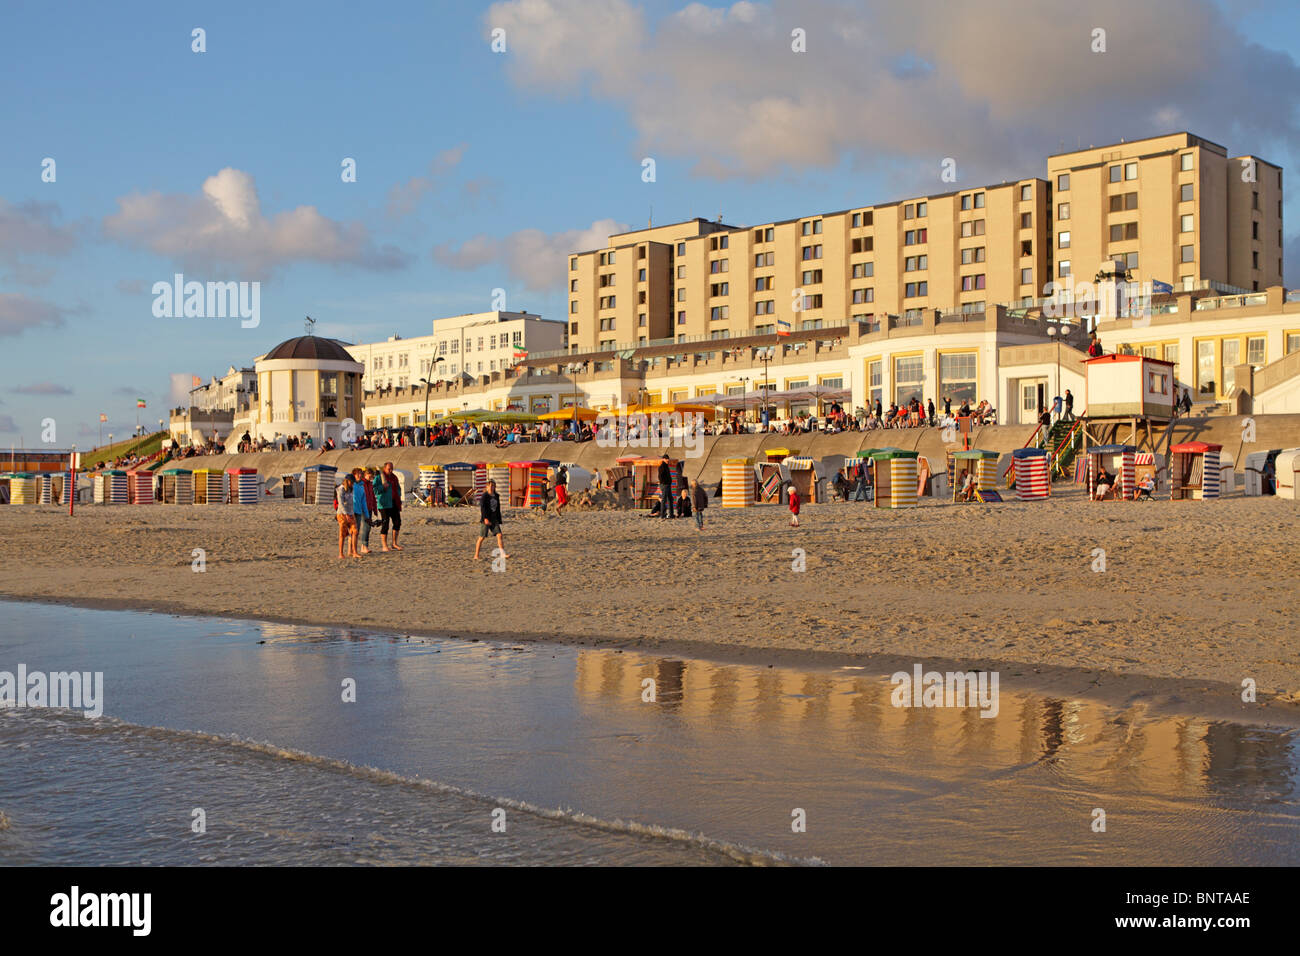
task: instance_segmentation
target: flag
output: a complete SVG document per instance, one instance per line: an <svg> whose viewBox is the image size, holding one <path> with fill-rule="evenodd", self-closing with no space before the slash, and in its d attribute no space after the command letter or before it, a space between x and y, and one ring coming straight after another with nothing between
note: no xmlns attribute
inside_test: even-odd
<svg viewBox="0 0 1300 956"><path fill-rule="evenodd" d="M791 332L791 324L789 321L777 319L777 336L788 336Z"/></svg>
<svg viewBox="0 0 1300 956"><path fill-rule="evenodd" d="M146 403L144 399L137 399L137 408L146 408Z"/></svg>
<svg viewBox="0 0 1300 956"><path fill-rule="evenodd" d="M1159 280L1153 280L1152 284L1154 293L1159 293L1172 294L1174 290L1172 284L1166 283Z"/></svg>
<svg viewBox="0 0 1300 956"><path fill-rule="evenodd" d="M200 387L202 383L200 377L192 375L192 387Z"/></svg>
<svg viewBox="0 0 1300 956"><path fill-rule="evenodd" d="M99 414L99 422L103 423L107 422L107 418L106 414Z"/></svg>
<svg viewBox="0 0 1300 956"><path fill-rule="evenodd" d="M528 354L528 350L521 346L515 346L513 354L516 359L526 358Z"/></svg>

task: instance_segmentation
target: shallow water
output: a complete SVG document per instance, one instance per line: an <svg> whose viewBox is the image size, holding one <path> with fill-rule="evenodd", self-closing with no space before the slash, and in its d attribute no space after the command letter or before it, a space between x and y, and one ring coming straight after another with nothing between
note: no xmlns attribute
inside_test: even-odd
<svg viewBox="0 0 1300 956"><path fill-rule="evenodd" d="M976 710L894 708L888 683L861 670L803 671L561 647L420 639L353 631L0 602L0 671L104 671L105 719L52 710L0 710L0 863L333 863L722 864L820 860L828 863L1293 864L1300 862L1300 747L1295 733L1182 717L1159 717L1023 692L1003 673L999 716L983 719ZM191 832L196 807L205 813L206 834ZM1106 811L1106 832L1093 832L1094 809ZM346 679L356 681L356 703L342 701ZM656 701L642 700L645 679L655 681ZM807 819L805 833L791 828L796 809ZM504 811L505 833L492 830L496 809Z"/></svg>

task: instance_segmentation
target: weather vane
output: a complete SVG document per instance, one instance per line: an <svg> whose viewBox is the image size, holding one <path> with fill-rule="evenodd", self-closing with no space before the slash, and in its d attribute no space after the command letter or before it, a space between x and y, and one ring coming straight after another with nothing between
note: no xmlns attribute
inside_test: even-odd
<svg viewBox="0 0 1300 956"><path fill-rule="evenodd" d="M305 316L304 328L306 335L312 335L316 321L309 316Z"/></svg>

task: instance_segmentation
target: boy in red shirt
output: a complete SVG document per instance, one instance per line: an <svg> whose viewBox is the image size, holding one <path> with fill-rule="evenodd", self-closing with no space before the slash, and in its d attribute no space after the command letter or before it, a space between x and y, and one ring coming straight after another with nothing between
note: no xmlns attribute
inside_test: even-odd
<svg viewBox="0 0 1300 956"><path fill-rule="evenodd" d="M789 505L789 509L791 513L791 527L799 527L799 521L798 517L800 508L800 497L796 489L791 487L788 495Z"/></svg>

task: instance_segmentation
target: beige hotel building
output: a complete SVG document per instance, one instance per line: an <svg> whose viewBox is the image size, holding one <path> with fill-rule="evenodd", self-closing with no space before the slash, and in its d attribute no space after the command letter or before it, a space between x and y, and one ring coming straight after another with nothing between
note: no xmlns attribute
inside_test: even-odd
<svg viewBox="0 0 1300 956"><path fill-rule="evenodd" d="M875 327L886 315L917 322L926 312L981 314L989 304L1034 306L1053 280L1072 290L1076 282L1091 281L1104 262L1122 261L1135 281L1159 280L1185 289L1210 288L1229 293L1259 290L1282 284L1282 169L1255 156L1230 157L1223 147L1188 132L1050 156L1046 176L744 227L697 219L610 236L608 247L569 255L568 346L569 354L590 354L672 343L694 343L837 326L853 320Z"/></svg>

